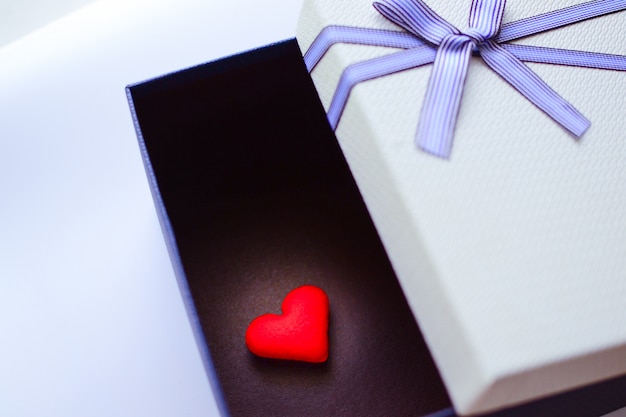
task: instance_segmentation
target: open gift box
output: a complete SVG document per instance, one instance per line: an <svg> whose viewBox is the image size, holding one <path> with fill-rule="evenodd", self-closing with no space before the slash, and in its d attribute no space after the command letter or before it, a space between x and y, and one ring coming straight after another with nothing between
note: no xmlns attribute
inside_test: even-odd
<svg viewBox="0 0 626 417"><path fill-rule="evenodd" d="M127 91L152 192L205 366L224 416L427 416L454 416L451 403L406 299L412 297L400 286L326 117L295 40L291 40L131 86ZM281 300L290 289L305 284L316 284L328 293L331 305L329 361L321 365L260 359L248 352L244 343L245 329L254 317L267 312L279 313ZM495 413L491 416L597 416L625 405L626 378L619 378ZM430 327L446 306L441 304L433 309ZM443 319L441 331L456 331ZM422 307L417 321L424 320Z"/></svg>

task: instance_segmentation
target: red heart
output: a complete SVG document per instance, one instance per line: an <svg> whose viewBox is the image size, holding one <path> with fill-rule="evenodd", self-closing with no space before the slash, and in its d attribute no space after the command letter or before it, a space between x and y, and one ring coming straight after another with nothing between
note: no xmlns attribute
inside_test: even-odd
<svg viewBox="0 0 626 417"><path fill-rule="evenodd" d="M277 359L302 361L316 363L321 363L326 361L328 357L328 340L329 300L327 294L320 288L310 285L305 285L292 290L285 298L282 304L282 315L264 314L253 320L248 327L245 339L248 349L253 353L261 357Z"/></svg>

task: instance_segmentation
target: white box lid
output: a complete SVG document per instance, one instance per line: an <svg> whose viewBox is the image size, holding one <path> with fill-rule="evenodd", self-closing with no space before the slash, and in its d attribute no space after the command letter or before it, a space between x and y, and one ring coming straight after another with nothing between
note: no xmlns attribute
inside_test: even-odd
<svg viewBox="0 0 626 417"><path fill-rule="evenodd" d="M441 160L415 148L414 137L431 65L361 83L353 89L336 133L414 313L433 354L457 410L462 415L500 409L626 373L626 113L626 72L529 63L530 68L592 121L592 126L579 143L494 73L478 58L472 58L450 160ZM626 55L623 27L626 23L626 12L619 12L516 41L523 44ZM377 13L369 0L305 0L297 39L304 53L324 26L335 25L401 30ZM342 44L332 46L311 75L327 110L341 73L348 65L395 51L389 48ZM541 1L509 0L503 22L508 22L580 3L575 0ZM441 17L464 29L472 0L427 2Z"/></svg>

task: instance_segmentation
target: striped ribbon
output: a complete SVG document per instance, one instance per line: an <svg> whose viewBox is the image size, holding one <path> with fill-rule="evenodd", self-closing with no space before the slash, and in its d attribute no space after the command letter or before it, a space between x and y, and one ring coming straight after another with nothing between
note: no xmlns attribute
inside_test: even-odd
<svg viewBox="0 0 626 417"><path fill-rule="evenodd" d="M576 138L580 138L591 124L587 119L549 86L523 62L532 62L622 71L626 71L626 56L571 50L508 44L510 41L626 9L626 0L596 0L509 23L503 25L501 21L507 0L473 0L469 18L469 29L462 32L439 16L421 0L378 0L373 7L386 18L407 31L403 32L342 26L330 26L323 29L305 54L304 59L309 71L313 69L333 44L346 43L397 48L401 51L348 66L343 72L328 111L328 118L332 128L336 129L352 88L360 82L433 63L416 135L416 144L424 151L443 158L450 158L454 132L471 55L479 55L488 66L530 101Z"/></svg>

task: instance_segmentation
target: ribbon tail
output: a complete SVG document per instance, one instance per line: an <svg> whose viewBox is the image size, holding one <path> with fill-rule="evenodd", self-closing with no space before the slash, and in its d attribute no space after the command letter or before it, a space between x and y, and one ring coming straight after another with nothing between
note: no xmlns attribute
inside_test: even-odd
<svg viewBox="0 0 626 417"><path fill-rule="evenodd" d="M421 46L423 47L414 48L379 57L348 66L342 74L327 114L329 122L333 130L336 129L352 89L358 83L387 75L432 63L435 59L436 51L431 46Z"/></svg>
<svg viewBox="0 0 626 417"><path fill-rule="evenodd" d="M562 49L510 44L503 44L502 47L521 61L539 63L580 67L599 69L621 71L626 71L626 56L591 52Z"/></svg>
<svg viewBox="0 0 626 417"><path fill-rule="evenodd" d="M462 97L466 77L473 46L472 42L467 38L459 36L450 36L443 41L438 49L422 109L416 137L417 146L429 153L442 158L449 158L452 146L454 131Z"/></svg>
<svg viewBox="0 0 626 417"><path fill-rule="evenodd" d="M479 47L481 56L488 66L504 79L536 106L576 137L580 138L591 124L582 114L550 87L538 76L512 54L502 47L492 42L486 42Z"/></svg>
<svg viewBox="0 0 626 417"><path fill-rule="evenodd" d="M313 70L332 45L339 43L344 43L407 49L425 45L424 41L408 33L395 31L363 28L343 26L328 26L323 29L310 46L304 55L304 60L309 73Z"/></svg>
<svg viewBox="0 0 626 417"><path fill-rule="evenodd" d="M620 11L626 10L626 0L594 0L588 2L579 4L539 15L523 19L503 25L495 42L502 43L558 28L582 21Z"/></svg>

